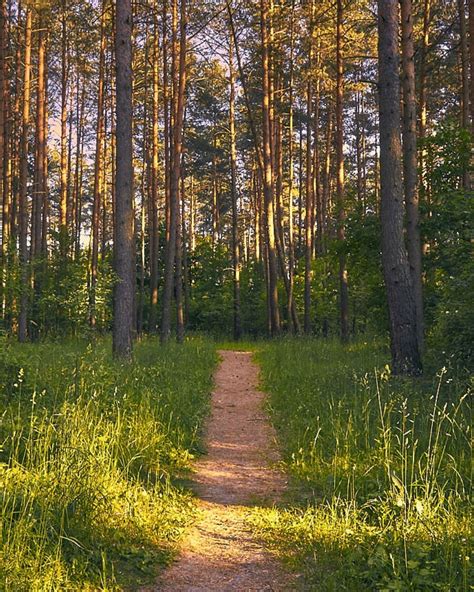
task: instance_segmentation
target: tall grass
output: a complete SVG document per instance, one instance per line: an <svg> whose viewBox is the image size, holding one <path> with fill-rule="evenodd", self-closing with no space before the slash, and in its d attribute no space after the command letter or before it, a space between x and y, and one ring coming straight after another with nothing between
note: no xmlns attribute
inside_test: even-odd
<svg viewBox="0 0 474 592"><path fill-rule="evenodd" d="M468 590L471 582L469 546L472 542L469 517L469 498L472 482L470 389L465 380L457 380L443 369L431 378L412 380L391 377L386 352L378 343L359 343L344 347L333 341L289 340L264 346L258 356L262 364L263 387L270 392L269 406L285 453L285 465L293 477L294 486L287 509L255 510L252 520L261 534L304 572L308 589L331 590Z"/></svg>
<svg viewBox="0 0 474 592"><path fill-rule="evenodd" d="M183 528L193 516L194 506L190 495L181 488L177 480L189 466L189 461L199 445L199 428L207 412L216 356L213 347L195 339L181 348L171 345L164 348L151 340L138 344L134 364L122 365L110 360L108 342L92 346L77 342L28 346L9 345L5 342L0 358L0 395L3 410L0 427L0 501L2 552L0 557L1 589L15 591L78 590L119 590L130 583L137 585L153 577L159 564L168 562Z"/></svg>

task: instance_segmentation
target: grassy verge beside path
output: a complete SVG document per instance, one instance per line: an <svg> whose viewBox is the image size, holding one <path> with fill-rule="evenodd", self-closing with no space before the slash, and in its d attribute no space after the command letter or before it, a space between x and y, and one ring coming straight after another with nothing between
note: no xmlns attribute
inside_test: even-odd
<svg viewBox="0 0 474 592"><path fill-rule="evenodd" d="M129 584L149 581L156 572L157 564L168 562L183 529L194 516L194 501L175 481L189 468L190 459L199 447L199 429L208 411L213 372L217 359L214 346L197 338L180 347L171 344L165 347L150 339L137 344L134 363L124 366L110 360L110 342L100 342L93 346L78 342L23 345L0 342L0 398L2 411L0 429L0 502L1 522L0 589L9 591L92 590L121 590Z"/></svg>
<svg viewBox="0 0 474 592"><path fill-rule="evenodd" d="M304 589L325 591L358 590L392 591L469 590L473 580L471 552L472 536L469 501L471 489L471 414L468 384L443 370L431 378L411 380L391 377L386 363L389 356L377 343L358 343L343 347L338 342L310 340L284 340L262 345L256 356L262 367L263 388L268 391L271 416L278 431L286 466L294 485L284 508L256 509L250 514L253 526L279 554L305 575Z"/></svg>

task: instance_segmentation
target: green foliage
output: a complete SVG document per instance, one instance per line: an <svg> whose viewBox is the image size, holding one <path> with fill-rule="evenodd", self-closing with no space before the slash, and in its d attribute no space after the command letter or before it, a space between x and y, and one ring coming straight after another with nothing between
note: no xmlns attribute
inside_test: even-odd
<svg viewBox="0 0 474 592"><path fill-rule="evenodd" d="M42 336L49 335L54 335L58 336L83 334L88 331L89 320L91 309L90 263L88 254L83 252L77 260L63 256L60 246L56 246L53 250L46 266L41 260L37 263L41 288L38 296L33 317L33 321L38 327ZM115 277L110 260L106 258L99 263L95 293L95 305L96 327L99 331L107 330L111 327L112 311L112 295Z"/></svg>
<svg viewBox="0 0 474 592"><path fill-rule="evenodd" d="M123 366L110 359L108 342L101 342L93 347L83 342L19 346L2 343L0 396L4 410L0 427L1 452L0 461L2 543L3 553L0 559L1 587L7 591L52 590L118 590L128 583L138 585L153 578L158 563L166 563L172 555L175 543L195 513L193 501L176 480L186 470L199 445L199 429L207 412L212 373L216 360L215 349L200 341L187 342L182 348L172 345L163 348L151 340L137 344L134 364Z"/></svg>
<svg viewBox="0 0 474 592"><path fill-rule="evenodd" d="M369 330L381 334L388 331L388 315L381 260L380 227L380 220L376 213L363 213L360 209L356 208L348 215L346 235L346 245L350 287L350 303L355 324L356 334Z"/></svg>
<svg viewBox="0 0 474 592"><path fill-rule="evenodd" d="M472 295L474 291L474 264L472 239L474 232L474 193L460 190L460 181L468 165L472 143L468 132L449 121L439 127L435 134L426 140L426 147L429 156L427 182L431 192L430 201L424 200L423 234L427 248L425 259L425 287L427 322L433 359L443 359L443 363L462 369L472 369L474 361L474 314L472 304Z"/></svg>
<svg viewBox="0 0 474 592"><path fill-rule="evenodd" d="M193 255L191 271L193 280L192 295L189 324L192 329L199 329L213 333L219 333L229 334L232 326L232 270L228 252L223 246L219 245L214 248L208 240L199 242Z"/></svg>
<svg viewBox="0 0 474 592"><path fill-rule="evenodd" d="M267 317L266 290L263 263L258 261L250 260L243 268L241 272L241 308L242 326L244 334L254 337L266 335L267 329Z"/></svg>
<svg viewBox="0 0 474 592"><path fill-rule="evenodd" d="M213 247L209 241L200 240L192 257L191 271L192 279L189 325L190 329L202 331L217 336L228 336L232 334L233 322L233 272L231 256L227 248L221 245ZM266 331L266 293L263 269L263 264L251 259L247 264L242 267L240 280L241 294L241 314L243 333L254 337L264 335Z"/></svg>
<svg viewBox="0 0 474 592"><path fill-rule="evenodd" d="M285 465L295 481L287 510L256 510L250 517L258 531L280 553L305 573L307 589L325 590L468 590L470 578L469 549L472 539L469 517L469 494L471 486L471 422L468 385L443 369L439 376L416 381L392 378L386 362L389 353L377 343L356 343L345 347L329 340L287 340L264 346L258 356L262 364L264 387L269 390L271 412L283 448Z"/></svg>

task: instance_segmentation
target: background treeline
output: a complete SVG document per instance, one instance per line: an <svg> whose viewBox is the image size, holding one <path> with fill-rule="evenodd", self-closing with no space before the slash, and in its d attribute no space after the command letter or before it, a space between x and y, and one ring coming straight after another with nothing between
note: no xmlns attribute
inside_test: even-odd
<svg viewBox="0 0 474 592"><path fill-rule="evenodd" d="M256 335L284 331L348 336L369 330L386 331L389 325L381 262L380 202L381 137L378 130L377 21L375 2L220 1L158 0L133 4L133 134L135 278L134 332L161 332L165 341L175 325L180 340L185 329ZM2 1L0 35L0 185L2 208L1 298L3 330L24 340L53 335L109 330L112 320L113 289L117 282L113 271L117 172L116 135L116 5L109 1ZM469 171L473 109L474 16L463 0L401 2L400 40L403 147L407 242L418 322L419 347L423 350L423 327L442 350L464 364L471 357L473 272L471 245L473 208Z"/></svg>

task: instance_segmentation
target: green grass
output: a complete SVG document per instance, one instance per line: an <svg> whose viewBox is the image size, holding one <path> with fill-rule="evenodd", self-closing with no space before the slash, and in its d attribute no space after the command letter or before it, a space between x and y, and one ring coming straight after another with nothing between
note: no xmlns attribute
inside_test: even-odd
<svg viewBox="0 0 474 592"><path fill-rule="evenodd" d="M401 379L390 376L387 352L379 342L358 343L342 347L338 342L300 339L278 341L263 345L256 357L262 366L262 385L269 393L269 408L284 452L284 463L292 482L285 507L253 510L250 515L253 526L275 551L304 574L304 589L326 591L335 590L469 590L473 580L469 556L472 543L469 499L472 481L471 415L468 384L443 370L431 378Z"/></svg>
<svg viewBox="0 0 474 592"><path fill-rule="evenodd" d="M214 346L196 338L179 347L173 344L165 347L150 339L137 344L134 363L122 365L110 359L110 343L106 341L91 345L77 341L28 345L0 343L0 398L2 411L0 429L0 502L1 522L0 589L13 592L63 590L121 590L132 584L136 586L153 578L159 566L170 562L183 529L194 519L195 507L191 495L179 485L193 456L200 448L200 427L208 411L213 372L217 359Z"/></svg>

